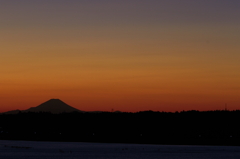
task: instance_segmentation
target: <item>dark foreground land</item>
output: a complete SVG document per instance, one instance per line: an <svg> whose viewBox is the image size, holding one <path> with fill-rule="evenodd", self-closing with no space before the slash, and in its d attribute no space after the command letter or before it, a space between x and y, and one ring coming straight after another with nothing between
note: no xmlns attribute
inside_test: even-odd
<svg viewBox="0 0 240 159"><path fill-rule="evenodd" d="M145 112L131 113L112 113L108 112L94 113L64 113L60 114L42 113L20 113L12 115L2 114L0 116L0 140L24 140L47 141L61 141L94 142L125 143L165 144L198 145L240 145L240 111L210 111L206 112L192 111L171 113L146 111Z"/></svg>

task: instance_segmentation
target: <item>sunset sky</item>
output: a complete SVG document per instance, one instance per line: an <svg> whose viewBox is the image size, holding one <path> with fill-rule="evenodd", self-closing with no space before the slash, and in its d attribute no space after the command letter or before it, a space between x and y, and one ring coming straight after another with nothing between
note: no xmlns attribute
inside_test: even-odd
<svg viewBox="0 0 240 159"><path fill-rule="evenodd" d="M17 109L21 110L36 106L52 98L57 98L78 109L86 111L109 111L114 110L135 112L147 110L160 111L205 110L220 110L225 109L225 102L229 110L240 109L240 0L234 0L92 0L0 0L0 112Z"/></svg>

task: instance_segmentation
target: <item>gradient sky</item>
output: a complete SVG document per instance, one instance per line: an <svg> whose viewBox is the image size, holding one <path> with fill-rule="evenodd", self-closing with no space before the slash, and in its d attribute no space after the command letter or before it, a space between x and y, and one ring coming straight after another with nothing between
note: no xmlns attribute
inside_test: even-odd
<svg viewBox="0 0 240 159"><path fill-rule="evenodd" d="M58 98L70 105L81 110L90 111L98 110L105 111L117 110L124 111L142 111L146 110L161 111L204 110L220 110L225 109L225 102L229 110L240 109L240 0L124 0L7 0L0 0L0 112L16 109L23 110L40 104L52 98Z"/></svg>

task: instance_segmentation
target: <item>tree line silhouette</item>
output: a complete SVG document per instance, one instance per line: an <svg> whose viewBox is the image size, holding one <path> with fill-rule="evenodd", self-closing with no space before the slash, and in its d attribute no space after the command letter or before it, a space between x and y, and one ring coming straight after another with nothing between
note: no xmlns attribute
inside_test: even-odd
<svg viewBox="0 0 240 159"><path fill-rule="evenodd" d="M45 112L35 113L30 112L26 113L10 114L0 114L0 140L25 140L48 141L66 141L89 142L111 142L132 143L167 144L183 144L206 145L240 145L240 128L239 124L240 118L240 111L236 111L206 111L202 112L198 111L185 111L172 113L168 112L160 112L146 111L134 113L121 112L111 112L81 113L77 112L69 113L53 114Z"/></svg>

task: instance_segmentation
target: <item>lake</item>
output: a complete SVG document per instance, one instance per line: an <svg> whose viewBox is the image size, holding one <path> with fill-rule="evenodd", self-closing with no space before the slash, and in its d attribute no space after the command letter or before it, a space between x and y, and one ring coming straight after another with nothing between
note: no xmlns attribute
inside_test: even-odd
<svg viewBox="0 0 240 159"><path fill-rule="evenodd" d="M216 159L231 159L240 158L240 147L228 146L201 146L161 145L128 144L99 143L90 143L68 142L49 142L27 141L10 141L0 140L0 159L78 159L76 158L85 159Z"/></svg>

